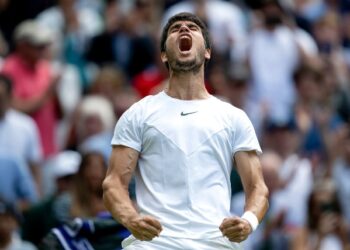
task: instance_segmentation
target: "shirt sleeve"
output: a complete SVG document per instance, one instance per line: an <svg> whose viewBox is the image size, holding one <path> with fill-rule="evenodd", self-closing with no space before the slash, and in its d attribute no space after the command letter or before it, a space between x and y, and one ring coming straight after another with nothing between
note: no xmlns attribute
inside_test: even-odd
<svg viewBox="0 0 350 250"><path fill-rule="evenodd" d="M255 151L259 154L263 153L262 152L261 148L258 141L254 128L246 113L241 110L237 113L237 117L235 120L235 126L233 130L233 156L236 152L241 151Z"/></svg>
<svg viewBox="0 0 350 250"><path fill-rule="evenodd" d="M140 152L142 143L141 122L140 115L141 113L139 109L137 104L135 104L123 114L118 121L115 128L113 137L111 143L113 145L121 145L129 147L134 149Z"/></svg>

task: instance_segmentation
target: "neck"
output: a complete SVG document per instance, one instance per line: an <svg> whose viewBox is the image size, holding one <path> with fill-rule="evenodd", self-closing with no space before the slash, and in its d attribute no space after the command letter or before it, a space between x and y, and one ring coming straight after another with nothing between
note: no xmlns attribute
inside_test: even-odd
<svg viewBox="0 0 350 250"><path fill-rule="evenodd" d="M170 71L169 86L164 91L171 97L183 100L187 100L206 99L210 96L208 92L205 87L204 80L204 68L202 68L197 72L178 72Z"/></svg>
<svg viewBox="0 0 350 250"><path fill-rule="evenodd" d="M17 52L18 56L21 58L21 62L27 67L31 69L35 69L36 65L37 65L38 61L33 60L26 56L22 53L21 52Z"/></svg>

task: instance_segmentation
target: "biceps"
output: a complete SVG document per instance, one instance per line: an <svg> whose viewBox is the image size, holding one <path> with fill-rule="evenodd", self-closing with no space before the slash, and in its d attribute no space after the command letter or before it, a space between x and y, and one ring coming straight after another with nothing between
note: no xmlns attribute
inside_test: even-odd
<svg viewBox="0 0 350 250"><path fill-rule="evenodd" d="M235 159L237 171L239 174L243 184L244 188L252 187L258 184L263 180L260 161L258 156L255 151L251 151L245 152L241 151L243 152L237 152L235 155Z"/></svg>
<svg viewBox="0 0 350 250"><path fill-rule="evenodd" d="M123 146L114 146L112 152L108 169L106 179L110 178L112 179L117 178L121 181L123 185L127 186L129 183L133 173L134 173L139 155L139 152L131 148Z"/></svg>

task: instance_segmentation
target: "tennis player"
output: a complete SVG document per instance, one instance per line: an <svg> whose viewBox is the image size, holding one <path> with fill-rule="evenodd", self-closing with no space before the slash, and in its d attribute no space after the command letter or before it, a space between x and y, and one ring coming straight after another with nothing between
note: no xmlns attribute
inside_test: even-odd
<svg viewBox="0 0 350 250"><path fill-rule="evenodd" d="M209 94L204 86L204 74L205 64L211 57L211 48L208 31L203 22L195 15L188 13L181 13L170 18L163 31L161 39L161 58L168 68L170 77L168 87L158 94L146 97L136 103L124 113L117 123L112 141L113 149L107 175L103 184L105 205L116 220L128 228L132 235L124 240L122 245L125 250L195 250L241 249L240 242L244 241L256 228L268 209L268 191L263 179L258 155L261 151L253 126L244 112L228 103L224 102ZM242 182L246 198L245 211L242 215L232 217L229 212L231 196L230 174L233 168L237 170ZM137 207L133 205L128 193L128 185L133 174L135 174Z"/></svg>

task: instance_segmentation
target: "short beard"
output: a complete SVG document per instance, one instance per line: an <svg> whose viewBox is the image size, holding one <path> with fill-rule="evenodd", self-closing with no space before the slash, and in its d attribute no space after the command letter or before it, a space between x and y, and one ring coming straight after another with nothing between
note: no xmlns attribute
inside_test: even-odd
<svg viewBox="0 0 350 250"><path fill-rule="evenodd" d="M185 62L177 61L176 61L171 65L170 66L173 72L178 72L178 73L182 72L183 73L187 72L191 72L195 73L198 72L201 66L201 64L196 63L196 59L193 59L195 60Z"/></svg>

